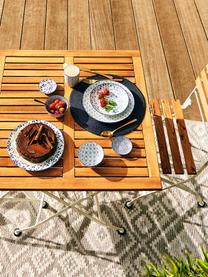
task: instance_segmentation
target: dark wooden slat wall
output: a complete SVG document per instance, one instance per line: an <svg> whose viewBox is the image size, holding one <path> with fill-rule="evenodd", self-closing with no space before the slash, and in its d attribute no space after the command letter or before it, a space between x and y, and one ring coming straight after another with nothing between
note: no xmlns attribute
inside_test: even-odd
<svg viewBox="0 0 208 277"><path fill-rule="evenodd" d="M194 79L208 62L208 45L207 41L208 33L208 9L207 0L188 0L184 1L178 0L58 0L0 0L0 49L119 49L140 49L144 68L147 90L152 97L168 98L175 96L183 101L190 92L194 86Z"/></svg>

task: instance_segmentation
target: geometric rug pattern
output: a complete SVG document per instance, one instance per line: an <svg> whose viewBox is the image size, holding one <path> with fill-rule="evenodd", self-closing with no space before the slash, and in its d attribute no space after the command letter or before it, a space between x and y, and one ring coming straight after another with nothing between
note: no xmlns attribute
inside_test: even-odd
<svg viewBox="0 0 208 277"><path fill-rule="evenodd" d="M36 206L27 202L19 202L15 203L5 202L0 204L0 277L7 277L35 277L39 276L56 277L97 277L110 277L143 276L143 265L149 261L159 265L163 255L183 255L185 250L189 250L194 255L201 256L200 244L208 249L208 208L198 208L194 196L177 188L173 188L162 192L145 196L136 202L132 210L126 210L123 205L126 199L132 199L143 192L103 192L99 195L103 217L107 221L127 229L127 234L122 236L70 210L36 229L30 231L17 238L13 234L14 228L30 225L33 220L33 216L37 211ZM196 188L203 194L205 200L208 201L208 175L206 169L197 180ZM192 134L192 143L198 144L206 142L206 134L199 130L200 126L191 124ZM51 215L62 207L56 201L48 198L49 208L43 210L42 216ZM90 213L96 207L92 200L87 200L85 204ZM13 196L24 197L22 191L12 192ZM64 197L74 197L73 192L63 192ZM88 192L76 192L77 198L84 195ZM36 198L40 197L40 192L32 192Z"/></svg>

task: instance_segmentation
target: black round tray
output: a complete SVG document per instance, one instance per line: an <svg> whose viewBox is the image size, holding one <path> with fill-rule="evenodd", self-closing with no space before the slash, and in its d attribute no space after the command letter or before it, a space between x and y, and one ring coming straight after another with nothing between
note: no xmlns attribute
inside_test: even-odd
<svg viewBox="0 0 208 277"><path fill-rule="evenodd" d="M102 131L107 130L113 130L135 118L138 120L134 123L116 132L114 136L124 135L132 131L140 125L143 120L145 114L146 106L145 100L143 95L139 88L127 79L124 79L121 83L127 87L132 93L134 97L135 101L135 106L131 114L125 119L117 123L106 123L100 122L89 116L86 112L82 104L83 94L89 85L81 81L76 85L71 93L70 100L70 107L71 113L75 121L83 128L94 134L99 135ZM103 80L103 76L98 75L88 77L88 79L94 79ZM123 78L119 76L111 75L117 78Z"/></svg>

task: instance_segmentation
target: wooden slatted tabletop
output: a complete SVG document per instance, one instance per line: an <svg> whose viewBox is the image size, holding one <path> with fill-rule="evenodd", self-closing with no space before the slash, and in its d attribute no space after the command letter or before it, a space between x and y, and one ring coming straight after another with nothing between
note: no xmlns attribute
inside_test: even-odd
<svg viewBox="0 0 208 277"><path fill-rule="evenodd" d="M140 55L138 51L50 51L10 50L8 51L0 51L0 82L1 86L0 99L0 189L33 189L61 190L65 189L70 190L120 190L127 189L131 190L144 189L160 189L161 185L152 126L141 60ZM34 101L34 97L44 101L47 97L38 91L38 83L45 78L53 78L58 84L57 93L68 98L70 97L71 89L63 84L63 62L79 64L80 65L107 73L117 74L126 77L140 88L144 95L147 102L147 109L143 123L133 132L127 135L132 140L134 147L132 152L126 157L121 157L112 150L110 139L99 137L83 129L75 123L69 110L65 115L63 120L58 120L45 112L44 106ZM48 170L36 173L29 172L17 167L8 156L7 147L7 141L12 129L22 122L37 119L47 120L53 123L63 132L65 140L65 148L63 158L54 166ZM84 167L79 161L77 157L78 148L82 143L87 141L96 141L104 148L105 156L103 163L99 166L95 168ZM81 79L89 75L89 73L81 72Z"/></svg>

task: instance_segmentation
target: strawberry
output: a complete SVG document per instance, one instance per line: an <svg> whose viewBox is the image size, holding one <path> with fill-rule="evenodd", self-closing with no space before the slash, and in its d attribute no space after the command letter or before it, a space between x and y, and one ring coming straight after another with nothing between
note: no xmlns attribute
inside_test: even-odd
<svg viewBox="0 0 208 277"><path fill-rule="evenodd" d="M57 110L56 109L55 114L59 114L59 111Z"/></svg>
<svg viewBox="0 0 208 277"><path fill-rule="evenodd" d="M100 103L101 107L105 107L107 103L105 99L106 98L102 98L101 100L100 98Z"/></svg>
<svg viewBox="0 0 208 277"><path fill-rule="evenodd" d="M56 104L61 100L57 99L53 102Z"/></svg>
<svg viewBox="0 0 208 277"><path fill-rule="evenodd" d="M102 91L99 95L99 99L105 98L103 97L105 96Z"/></svg>
<svg viewBox="0 0 208 277"><path fill-rule="evenodd" d="M54 113L53 114L56 112L52 109L50 109L50 113Z"/></svg>
<svg viewBox="0 0 208 277"><path fill-rule="evenodd" d="M105 95L109 95L110 92L108 88L106 86L103 90L104 97Z"/></svg>

